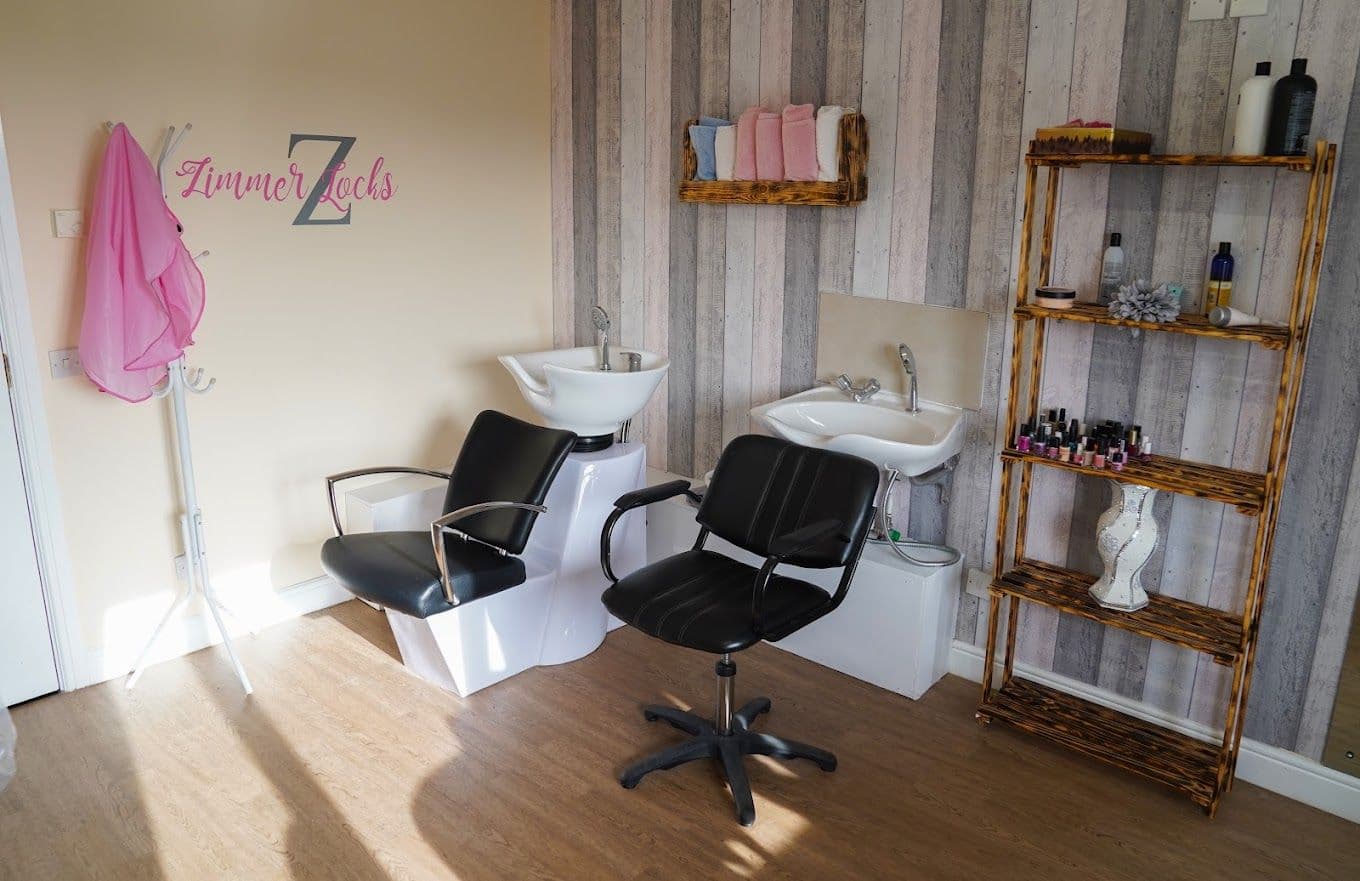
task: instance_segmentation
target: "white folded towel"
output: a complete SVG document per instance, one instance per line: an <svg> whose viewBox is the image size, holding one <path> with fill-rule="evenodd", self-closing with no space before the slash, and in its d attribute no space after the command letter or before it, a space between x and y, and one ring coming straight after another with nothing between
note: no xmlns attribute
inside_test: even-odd
<svg viewBox="0 0 1360 881"><path fill-rule="evenodd" d="M816 116L816 133L818 168L818 181L834 181L839 180L840 154L839 128L841 119L847 111L844 107L834 105L827 105L818 109Z"/></svg>
<svg viewBox="0 0 1360 881"><path fill-rule="evenodd" d="M735 166L735 149L737 128L734 124L717 128L714 143L716 174L717 180L732 180Z"/></svg>

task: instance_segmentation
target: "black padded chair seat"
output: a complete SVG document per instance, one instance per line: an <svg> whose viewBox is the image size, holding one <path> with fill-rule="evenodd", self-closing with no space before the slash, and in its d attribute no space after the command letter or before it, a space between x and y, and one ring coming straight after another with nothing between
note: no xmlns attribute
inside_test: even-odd
<svg viewBox="0 0 1360 881"><path fill-rule="evenodd" d="M322 568L357 597L421 619L454 607L445 599L429 531L361 533L334 537L324 543L321 553ZM446 560L453 593L460 603L477 600L523 583L526 578L525 566L519 558L501 554L486 545L449 536L446 540Z"/></svg>
<svg viewBox="0 0 1360 881"><path fill-rule="evenodd" d="M777 638L792 631L791 623L801 621L830 602L830 594L813 584L776 574L770 579L763 599L763 622L754 622L751 614L758 569L709 550L690 550L653 563L619 580L604 592L602 600L613 615L649 635L675 644L717 654L740 651L765 638Z"/></svg>

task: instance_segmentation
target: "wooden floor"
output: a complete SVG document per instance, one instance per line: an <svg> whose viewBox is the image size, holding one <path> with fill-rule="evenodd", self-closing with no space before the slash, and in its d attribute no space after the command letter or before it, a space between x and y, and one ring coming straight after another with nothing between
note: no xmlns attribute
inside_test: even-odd
<svg viewBox="0 0 1360 881"><path fill-rule="evenodd" d="M0 878L8 879L393 879L823 879L1248 879L1355 878L1360 862L1360 827L1241 783L1213 821L1175 794L998 726L983 729L973 721L976 687L951 676L914 704L764 645L739 656L738 699L764 692L775 702L762 727L836 750L841 769L826 775L810 765L749 760L759 819L751 830L738 826L716 770L699 763L647 778L635 791L622 791L612 776L630 758L674 741L679 732L643 721L636 707L649 699L707 706L712 690L711 657L661 644L624 628L582 662L525 673L463 701L405 674L382 615L352 602L270 630L239 645L258 691L246 700L217 649L153 667L130 695L116 682L18 707L20 777L0 797Z"/></svg>

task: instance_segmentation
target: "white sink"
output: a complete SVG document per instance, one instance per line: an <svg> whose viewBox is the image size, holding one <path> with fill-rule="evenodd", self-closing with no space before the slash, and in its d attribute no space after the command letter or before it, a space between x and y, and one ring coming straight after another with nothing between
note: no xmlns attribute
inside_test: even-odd
<svg viewBox="0 0 1360 881"><path fill-rule="evenodd" d="M964 438L962 410L944 405L920 400L918 414L906 413L904 396L882 391L866 402L857 403L833 387L819 387L752 409L751 414L765 428L777 436L805 445L845 452L860 456L885 468L896 468L905 477L920 475L940 465L961 451Z"/></svg>
<svg viewBox="0 0 1360 881"><path fill-rule="evenodd" d="M550 427L571 430L583 438L613 434L626 421L642 410L668 370L670 360L659 355L639 350L617 349L611 352L612 371L599 370L599 347L577 348L502 356L498 359L512 375L525 399ZM628 372L626 351L637 352L641 357L641 371Z"/></svg>

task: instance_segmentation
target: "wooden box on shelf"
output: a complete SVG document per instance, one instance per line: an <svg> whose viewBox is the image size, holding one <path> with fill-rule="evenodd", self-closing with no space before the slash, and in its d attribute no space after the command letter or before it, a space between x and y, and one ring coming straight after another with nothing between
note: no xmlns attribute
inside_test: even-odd
<svg viewBox="0 0 1360 881"><path fill-rule="evenodd" d="M689 120L684 127L682 139L682 170L678 193L680 201L704 203L838 206L856 204L867 199L867 161L869 145L866 121L862 114L847 114L839 121L840 165L838 181L781 181L695 180L697 161L689 136L689 126L698 123L695 119Z"/></svg>

